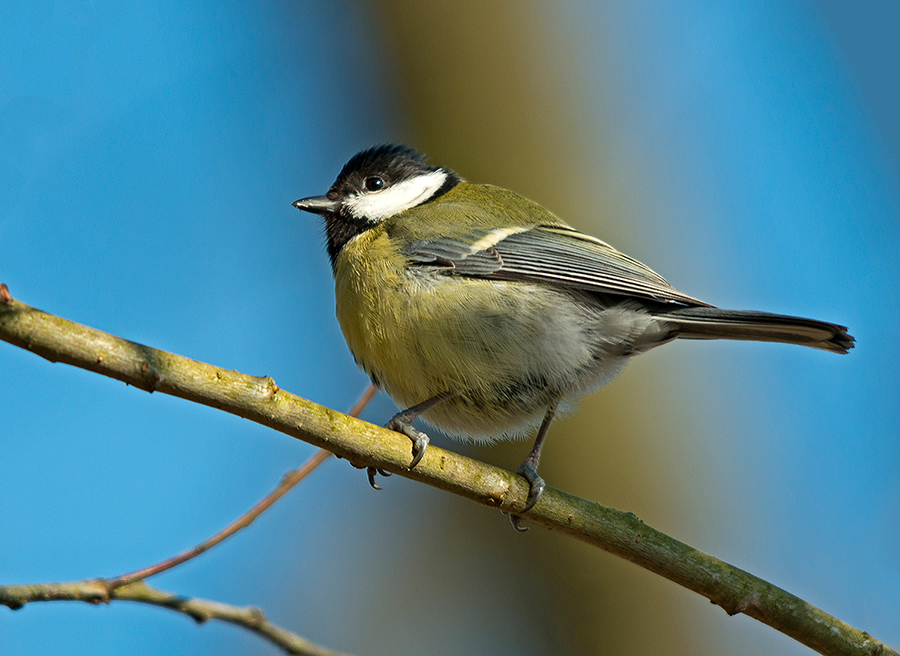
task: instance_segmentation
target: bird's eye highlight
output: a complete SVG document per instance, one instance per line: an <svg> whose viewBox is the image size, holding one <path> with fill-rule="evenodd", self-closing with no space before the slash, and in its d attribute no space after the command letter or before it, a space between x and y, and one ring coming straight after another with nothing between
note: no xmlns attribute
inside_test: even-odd
<svg viewBox="0 0 900 656"><path fill-rule="evenodd" d="M382 189L385 185L385 181L380 177L376 176L367 177L364 181L364 185L366 190L374 192Z"/></svg>

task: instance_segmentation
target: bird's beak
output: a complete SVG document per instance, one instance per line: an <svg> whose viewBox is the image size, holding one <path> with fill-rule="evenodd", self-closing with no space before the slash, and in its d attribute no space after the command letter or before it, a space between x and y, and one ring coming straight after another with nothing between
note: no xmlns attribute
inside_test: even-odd
<svg viewBox="0 0 900 656"><path fill-rule="evenodd" d="M300 210L323 215L334 214L338 212L340 204L339 201L333 200L325 196L314 196L295 201L292 205Z"/></svg>

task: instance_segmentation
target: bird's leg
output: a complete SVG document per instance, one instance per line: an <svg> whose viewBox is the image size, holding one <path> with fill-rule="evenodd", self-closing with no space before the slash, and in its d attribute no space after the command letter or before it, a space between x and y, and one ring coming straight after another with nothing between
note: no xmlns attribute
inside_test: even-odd
<svg viewBox="0 0 900 656"><path fill-rule="evenodd" d="M413 443L412 450L412 461L409 468L414 468L420 461L429 443L429 437L412 426L412 422L420 415L436 405L453 397L455 393L447 391L437 395L423 402L397 413L384 427L402 433L411 439ZM374 476L377 470L371 466L368 470L370 483L374 488L379 489L374 483Z"/></svg>
<svg viewBox="0 0 900 656"><path fill-rule="evenodd" d="M546 486L544 481L537 473L542 447L550 425L556 413L556 404L549 407L539 429L533 446L528 456L517 469L517 474L523 476L529 484L529 491L525 506L518 515L510 515L510 519L515 530L522 532L528 529L521 526L521 515L531 510L541 497Z"/></svg>

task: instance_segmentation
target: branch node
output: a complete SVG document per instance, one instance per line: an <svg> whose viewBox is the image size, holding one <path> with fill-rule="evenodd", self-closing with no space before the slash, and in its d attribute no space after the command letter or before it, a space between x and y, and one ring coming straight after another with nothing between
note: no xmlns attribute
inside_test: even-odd
<svg viewBox="0 0 900 656"><path fill-rule="evenodd" d="M729 616L733 616L737 614L745 613L752 608L759 608L761 599L759 591L755 591L746 594L735 603L731 603L728 601L711 601L720 605Z"/></svg>
<svg viewBox="0 0 900 656"><path fill-rule="evenodd" d="M280 389L278 385L275 383L274 379L269 376L264 376L257 379L261 381L261 390L264 397L270 399L274 398L277 393Z"/></svg>
<svg viewBox="0 0 900 656"><path fill-rule="evenodd" d="M196 624L201 625L212 619L212 615L208 613L203 613L196 610L192 608L185 608L184 611Z"/></svg>
<svg viewBox="0 0 900 656"><path fill-rule="evenodd" d="M249 617L248 624L257 627L261 626L267 623L268 621L263 610L258 607L252 606L246 608Z"/></svg>
<svg viewBox="0 0 900 656"><path fill-rule="evenodd" d="M85 581L86 587L89 586L94 595L87 600L94 605L98 605L101 603L108 604L111 602L113 589L106 579L99 578Z"/></svg>
<svg viewBox="0 0 900 656"><path fill-rule="evenodd" d="M151 394L158 389L163 377L161 373L148 362L144 361L139 369L146 384L143 388L146 391Z"/></svg>

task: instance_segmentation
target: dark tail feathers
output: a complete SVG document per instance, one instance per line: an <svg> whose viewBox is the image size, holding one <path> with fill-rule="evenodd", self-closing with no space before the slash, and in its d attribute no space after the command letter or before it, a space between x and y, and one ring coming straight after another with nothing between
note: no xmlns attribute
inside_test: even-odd
<svg viewBox="0 0 900 656"><path fill-rule="evenodd" d="M655 313L657 317L671 323L672 330L678 338L691 339L724 339L790 343L845 354L854 346L855 339L847 333L847 327L812 319L754 311L724 310L712 307L690 307Z"/></svg>

